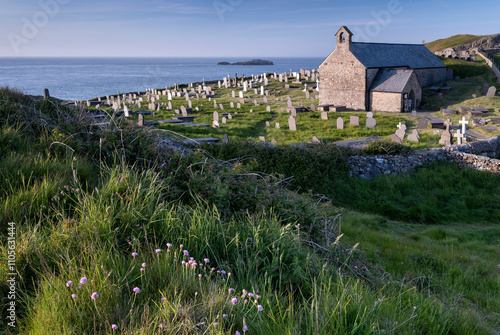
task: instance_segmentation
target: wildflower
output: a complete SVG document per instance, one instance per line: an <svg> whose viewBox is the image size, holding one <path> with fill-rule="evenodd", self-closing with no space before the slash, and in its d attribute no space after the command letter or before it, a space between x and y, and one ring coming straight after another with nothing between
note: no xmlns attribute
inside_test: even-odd
<svg viewBox="0 0 500 335"><path fill-rule="evenodd" d="M222 316L223 318L227 318L228 315L227 314L223 314Z"/></svg>
<svg viewBox="0 0 500 335"><path fill-rule="evenodd" d="M226 279L223 278L222 281L225 282L226 282Z"/></svg>
<svg viewBox="0 0 500 335"><path fill-rule="evenodd" d="M181 264L183 265L188 264L184 261L182 261Z"/></svg>
<svg viewBox="0 0 500 335"><path fill-rule="evenodd" d="M241 334L238 330L237 332L236 330L235 335L241 335Z"/></svg>
<svg viewBox="0 0 500 335"><path fill-rule="evenodd" d="M234 288L231 288L230 287L229 292L234 293L235 291L235 289Z"/></svg>
<svg viewBox="0 0 500 335"><path fill-rule="evenodd" d="M67 287L71 287L73 284L73 282L71 281L67 281L66 284Z"/></svg>
<svg viewBox="0 0 500 335"><path fill-rule="evenodd" d="M184 255L185 256L187 256L185 257L189 256L189 252L186 250L183 251Z"/></svg>
<svg viewBox="0 0 500 335"><path fill-rule="evenodd" d="M132 257L136 258L134 257L138 256L138 253L134 252L132 253Z"/></svg>
<svg viewBox="0 0 500 335"><path fill-rule="evenodd" d="M244 300L244 304L247 304L248 302L248 300Z"/></svg>
<svg viewBox="0 0 500 335"><path fill-rule="evenodd" d="M146 263L142 263L142 268L145 268L146 267Z"/></svg>
<svg viewBox="0 0 500 335"><path fill-rule="evenodd" d="M248 329L248 328L245 324L242 329L244 333L249 330Z"/></svg>
<svg viewBox="0 0 500 335"><path fill-rule="evenodd" d="M74 294L71 295L72 299L76 299L76 295Z"/></svg>
<svg viewBox="0 0 500 335"><path fill-rule="evenodd" d="M223 270L221 270L220 273L225 275L227 273Z"/></svg>
<svg viewBox="0 0 500 335"><path fill-rule="evenodd" d="M94 300L99 297L99 294L97 292L93 292L91 296L92 299Z"/></svg>
<svg viewBox="0 0 500 335"><path fill-rule="evenodd" d="M167 299L164 297L163 297L161 298L161 302L163 302Z"/></svg>
<svg viewBox="0 0 500 335"><path fill-rule="evenodd" d="M259 295L254 296L258 299L261 299L261 296Z"/></svg>
<svg viewBox="0 0 500 335"><path fill-rule="evenodd" d="M101 265L101 269L104 269L104 265Z"/></svg>
<svg viewBox="0 0 500 335"><path fill-rule="evenodd" d="M247 295L249 293L244 289L243 290L242 289L243 295Z"/></svg>
<svg viewBox="0 0 500 335"><path fill-rule="evenodd" d="M259 306L258 304L257 309L262 312L263 310L263 308L260 304Z"/></svg>
<svg viewBox="0 0 500 335"><path fill-rule="evenodd" d="M237 298L233 298L232 297L231 302L233 305L237 303L238 302Z"/></svg>
<svg viewBox="0 0 500 335"><path fill-rule="evenodd" d="M198 274L198 277L201 278L202 278L202 274Z"/></svg>
<svg viewBox="0 0 500 335"><path fill-rule="evenodd" d="M87 278L86 277L82 277L80 280L80 284L85 284L87 282Z"/></svg>
<svg viewBox="0 0 500 335"><path fill-rule="evenodd" d="M144 271L144 268L141 268L140 270L141 272Z"/></svg>
<svg viewBox="0 0 500 335"><path fill-rule="evenodd" d="M356 266L353 267L357 270L359 268Z"/></svg>
<svg viewBox="0 0 500 335"><path fill-rule="evenodd" d="M132 290L136 293L139 293L140 291L141 290L137 287L136 287Z"/></svg>
<svg viewBox="0 0 500 335"><path fill-rule="evenodd" d="M204 258L204 261L205 263L209 263L210 261L208 258Z"/></svg>
<svg viewBox="0 0 500 335"><path fill-rule="evenodd" d="M228 273L228 277L232 276L231 275L231 273Z"/></svg>
<svg viewBox="0 0 500 335"><path fill-rule="evenodd" d="M170 248L172 247L172 244L168 243L166 244L167 248L171 249Z"/></svg>
<svg viewBox="0 0 500 335"><path fill-rule="evenodd" d="M118 329L118 326L116 324L112 324L111 328L114 330Z"/></svg>
<svg viewBox="0 0 500 335"><path fill-rule="evenodd" d="M156 249L155 251L156 253L160 253L161 251L161 249Z"/></svg>
<svg viewBox="0 0 500 335"><path fill-rule="evenodd" d="M182 249L184 247L183 243L182 245L181 243L179 247Z"/></svg>
<svg viewBox="0 0 500 335"><path fill-rule="evenodd" d="M218 325L218 324L219 323L215 322L212 324L214 327Z"/></svg>
<svg viewBox="0 0 500 335"><path fill-rule="evenodd" d="M251 298L255 297L254 296L254 294L252 293L248 293L248 296Z"/></svg>
<svg viewBox="0 0 500 335"><path fill-rule="evenodd" d="M160 324L159 327L159 328L163 329L165 327L164 324Z"/></svg>

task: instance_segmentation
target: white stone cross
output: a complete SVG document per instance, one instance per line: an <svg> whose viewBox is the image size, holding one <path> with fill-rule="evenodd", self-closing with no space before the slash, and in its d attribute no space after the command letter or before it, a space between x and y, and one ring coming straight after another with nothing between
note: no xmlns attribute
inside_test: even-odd
<svg viewBox="0 0 500 335"><path fill-rule="evenodd" d="M399 124L397 126L398 129L401 129L403 125L402 124L400 121Z"/></svg>
<svg viewBox="0 0 500 335"><path fill-rule="evenodd" d="M462 134L465 135L466 131L466 125L470 123L471 122L467 121L466 117L464 116L461 121L458 122L461 124L462 124Z"/></svg>
<svg viewBox="0 0 500 335"><path fill-rule="evenodd" d="M463 135L460 130L461 129L457 129L457 133L453 136L457 138L457 144L461 145L462 144L462 140L464 136Z"/></svg>

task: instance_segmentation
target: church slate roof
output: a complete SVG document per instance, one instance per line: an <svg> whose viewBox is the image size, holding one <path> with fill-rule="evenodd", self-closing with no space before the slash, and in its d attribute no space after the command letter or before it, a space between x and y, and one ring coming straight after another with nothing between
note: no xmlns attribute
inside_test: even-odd
<svg viewBox="0 0 500 335"><path fill-rule="evenodd" d="M377 43L373 43L353 42L351 46L351 53L367 68L409 67L413 69L436 68L446 67L424 44L399 44Z"/></svg>
<svg viewBox="0 0 500 335"><path fill-rule="evenodd" d="M410 78L414 70L401 70L391 69L389 70L380 70L377 75L371 86L370 91L383 92L402 93Z"/></svg>

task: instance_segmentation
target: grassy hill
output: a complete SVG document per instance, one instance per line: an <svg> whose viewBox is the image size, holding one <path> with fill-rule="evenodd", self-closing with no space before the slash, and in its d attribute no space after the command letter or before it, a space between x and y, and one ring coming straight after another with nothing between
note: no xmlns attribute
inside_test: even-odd
<svg viewBox="0 0 500 335"><path fill-rule="evenodd" d="M250 143L200 148L185 147L181 155L154 132L136 127L123 118L113 119L109 126L97 127L84 111L61 107L56 100L36 100L4 87L0 91L0 282L15 278L15 297L1 300L3 334L236 334L416 334L496 334L500 329L500 274L498 268L500 229L500 176L460 169L452 164L429 165L405 176L384 176L368 182L348 177L345 161L350 153L328 144L305 150L294 148L269 148ZM8 259L9 237L16 242L14 264ZM10 307L13 300L16 329L9 326ZM0 285L1 297L8 297L13 287Z"/></svg>
<svg viewBox="0 0 500 335"><path fill-rule="evenodd" d="M481 39L490 35L478 35L460 34L456 35L446 38L437 40L432 42L426 43L426 47L433 52L440 51L452 47L470 43Z"/></svg>

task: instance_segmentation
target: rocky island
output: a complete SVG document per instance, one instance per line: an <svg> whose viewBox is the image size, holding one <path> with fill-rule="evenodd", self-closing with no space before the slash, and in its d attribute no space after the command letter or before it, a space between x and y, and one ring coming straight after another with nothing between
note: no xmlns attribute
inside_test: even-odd
<svg viewBox="0 0 500 335"><path fill-rule="evenodd" d="M218 65L273 65L275 64L271 61L259 59L254 59L250 60L242 62L231 63L227 62L220 62L216 64Z"/></svg>

